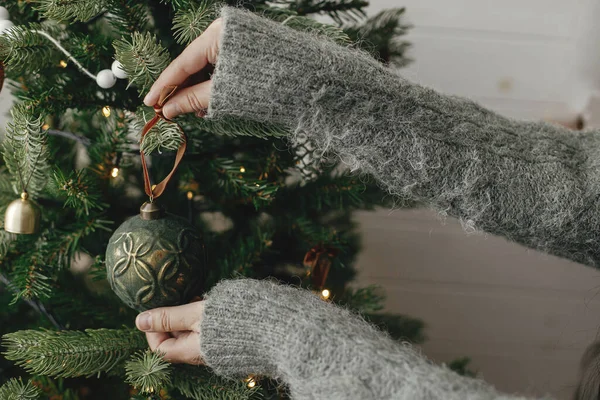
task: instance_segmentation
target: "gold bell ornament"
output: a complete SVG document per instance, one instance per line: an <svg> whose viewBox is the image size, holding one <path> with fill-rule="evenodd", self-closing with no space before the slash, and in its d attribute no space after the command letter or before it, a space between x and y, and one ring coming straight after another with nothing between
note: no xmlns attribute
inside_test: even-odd
<svg viewBox="0 0 600 400"><path fill-rule="evenodd" d="M5 215L4 229L8 232L18 234L33 234L38 232L40 224L40 217L41 213L39 208L36 203L29 199L28 193L24 191L21 195L21 198L13 201L9 204L6 210Z"/></svg>

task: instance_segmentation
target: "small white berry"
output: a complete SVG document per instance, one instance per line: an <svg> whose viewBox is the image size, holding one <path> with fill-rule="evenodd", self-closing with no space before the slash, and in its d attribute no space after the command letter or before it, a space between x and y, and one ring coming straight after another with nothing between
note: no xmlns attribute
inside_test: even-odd
<svg viewBox="0 0 600 400"><path fill-rule="evenodd" d="M106 69L101 71L97 74L96 81L98 85L99 86L104 89L109 89L113 87L116 83L117 79L116 77L110 69Z"/></svg>
<svg viewBox="0 0 600 400"><path fill-rule="evenodd" d="M1 6L0 7L0 20L9 20L10 16L8 11L5 7Z"/></svg>
<svg viewBox="0 0 600 400"><path fill-rule="evenodd" d="M121 79L125 79L127 78L127 74L123 69L122 65L119 61L115 60L112 64L111 69L112 73L118 78Z"/></svg>
<svg viewBox="0 0 600 400"><path fill-rule="evenodd" d="M11 21L7 20L0 20L0 34L1 34L5 33L8 29L12 28L14 25Z"/></svg>

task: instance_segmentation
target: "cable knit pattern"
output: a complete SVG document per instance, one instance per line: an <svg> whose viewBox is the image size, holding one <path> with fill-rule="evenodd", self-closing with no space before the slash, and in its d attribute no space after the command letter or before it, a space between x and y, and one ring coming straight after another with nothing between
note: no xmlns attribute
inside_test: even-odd
<svg viewBox="0 0 600 400"><path fill-rule="evenodd" d="M362 400L374 399L417 400L520 400L525 398L500 395L490 386L479 380L462 377L447 369L428 362L409 345L396 342L349 311L325 302L310 292L266 281L244 279L220 282L208 295L205 305L205 314L201 329L201 351L206 362L219 375L235 378L245 377L249 374L259 374L278 378L289 385L293 399Z"/></svg>
<svg viewBox="0 0 600 400"><path fill-rule="evenodd" d="M291 29L238 9L223 8L224 26L220 52L213 79L213 89L208 118L234 117L279 124L289 129L292 143L298 135L308 135L322 153L336 155L354 170L374 176L392 195L409 197L460 219L467 231L481 230L506 237L522 244L589 265L598 266L600 249L599 208L599 135L593 132L575 133L550 124L512 121L464 99L444 95L411 83L358 50L340 47L331 41ZM294 399L325 399L480 400L519 399L502 395L481 381L465 378L429 363L409 346L396 343L353 314L318 299L310 293L266 282L240 280L222 282L209 293L202 328L201 348L205 361L220 375L237 377L252 373L272 376L288 383Z"/></svg>
<svg viewBox="0 0 600 400"><path fill-rule="evenodd" d="M213 78L213 91L208 116L212 118L231 116L283 125L295 136L307 135L321 151L338 156L354 170L374 176L391 194L408 197L436 209L442 214L459 218L467 231L483 231L503 236L524 245L589 265L598 266L600 257L600 176L598 168L600 137L596 132L577 133L545 123L519 122L502 117L467 100L443 95L407 81L363 52L342 47L328 40L298 31L238 9L224 8L224 29L219 58Z"/></svg>

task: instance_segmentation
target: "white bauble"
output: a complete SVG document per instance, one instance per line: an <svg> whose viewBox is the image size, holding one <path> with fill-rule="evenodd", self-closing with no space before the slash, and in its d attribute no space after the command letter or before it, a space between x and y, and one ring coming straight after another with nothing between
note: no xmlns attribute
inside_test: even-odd
<svg viewBox="0 0 600 400"><path fill-rule="evenodd" d="M116 83L117 79L116 77L111 70L107 69L100 71L97 75L96 81L98 85L99 86L104 89L109 89L113 87Z"/></svg>
<svg viewBox="0 0 600 400"><path fill-rule="evenodd" d="M0 7L0 20L9 20L10 16L8 11L5 7L1 6Z"/></svg>
<svg viewBox="0 0 600 400"><path fill-rule="evenodd" d="M123 70L122 65L119 61L115 60L112 64L111 69L112 73L119 79L125 79L128 77L127 73Z"/></svg>
<svg viewBox="0 0 600 400"><path fill-rule="evenodd" d="M6 33L5 32L9 29L11 28L15 25L9 20L0 20L0 34Z"/></svg>

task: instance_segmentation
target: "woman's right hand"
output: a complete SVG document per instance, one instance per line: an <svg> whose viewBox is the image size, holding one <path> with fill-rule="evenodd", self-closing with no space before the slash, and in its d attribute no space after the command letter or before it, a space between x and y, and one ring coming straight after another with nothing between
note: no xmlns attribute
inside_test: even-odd
<svg viewBox="0 0 600 400"><path fill-rule="evenodd" d="M152 107L157 103L162 88L169 86L179 86L191 76L200 71L209 64L216 64L222 33L222 19L220 18L215 21L178 56L159 76L144 99L145 104ZM212 85L212 81L210 79L195 85L180 89L162 108L163 114L167 119L171 119L179 115L192 112L201 117L208 107Z"/></svg>

